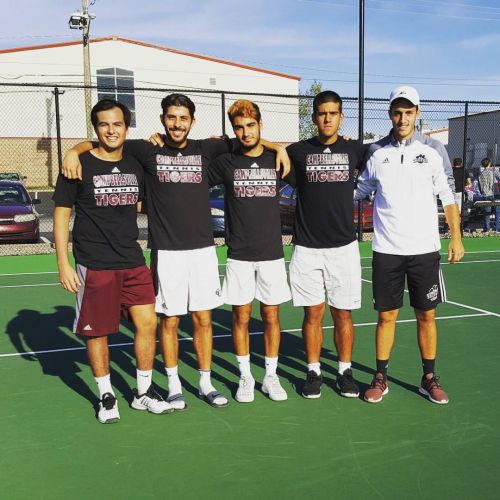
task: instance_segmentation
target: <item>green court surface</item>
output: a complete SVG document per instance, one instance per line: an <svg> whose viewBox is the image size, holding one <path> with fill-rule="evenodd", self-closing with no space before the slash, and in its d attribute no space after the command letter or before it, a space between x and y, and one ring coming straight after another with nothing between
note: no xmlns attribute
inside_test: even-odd
<svg viewBox="0 0 500 500"><path fill-rule="evenodd" d="M197 398L197 374L189 319L182 320L180 371L189 407L188 412L157 416L129 409L135 377L131 330L124 324L122 333L111 338L109 343L120 344L111 349L112 379L120 404L121 422L102 426L95 419L96 388L80 341L71 333L74 297L58 287L55 256L0 257L0 359L1 499L148 499L152 498L185 499L487 499L500 498L499 374L500 360L500 238L465 239L466 255L462 264L443 266L449 302L438 307L439 351L437 370L450 397L450 405L433 405L417 393L421 371L412 311L407 305L401 310L389 373L390 392L378 406L340 397L334 390L337 362L332 340L331 318L325 318L325 344L321 360L326 381L321 399L308 401L299 394L305 372L304 350L300 332L302 312L288 303L281 308L282 342L279 373L290 398L282 403L271 402L258 390L253 404L238 404L232 397L228 409L213 409ZM354 373L365 389L372 377L374 362L374 323L377 317L371 306L370 247L363 243L363 308L353 313L356 326ZM225 308L214 311L213 377L216 388L234 396L239 377L230 336L231 312ZM254 377L261 382L263 375L262 327L256 307L250 328ZM158 354L153 379L164 392L166 380ZM226 259L223 247L219 254L221 264Z"/></svg>

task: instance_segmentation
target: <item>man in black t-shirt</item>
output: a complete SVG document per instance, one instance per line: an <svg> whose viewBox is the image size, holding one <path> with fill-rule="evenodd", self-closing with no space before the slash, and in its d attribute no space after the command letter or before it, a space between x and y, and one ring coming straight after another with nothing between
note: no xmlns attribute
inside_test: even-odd
<svg viewBox="0 0 500 500"><path fill-rule="evenodd" d="M232 331L235 350L241 376L235 398L239 402L253 402L255 381L250 371L249 337L248 327L254 298L260 301L261 314L264 325L265 365L266 372L261 389L274 401L282 401L288 399L276 373L280 341L279 304L288 301L291 297L288 285L282 245L279 200L278 177L275 167L275 154L262 146L260 135L262 125L260 111L257 105L247 100L237 100L227 112L240 146L236 152L224 154L217 158L209 170L208 175L210 185L224 184L225 190L226 240L228 247L228 257L222 292L222 296L225 302L232 305L233 312Z"/></svg>
<svg viewBox="0 0 500 500"><path fill-rule="evenodd" d="M355 230L353 205L354 173L362 163L363 145L356 141L346 141L337 133L343 120L342 101L337 92L323 91L314 98L312 119L318 130L319 136L290 145L287 149L294 168L286 179L292 186L297 186L297 201L293 243L294 247L290 267L290 281L294 306L304 306L303 334L309 371L301 394L307 398L320 398L322 379L320 367L320 355L323 342L322 322L325 310L325 291L334 323L334 340L339 360L337 387L341 395L348 397L359 397L359 388L352 375L351 366L354 332L351 310L361 308L361 271L359 251Z"/></svg>
<svg viewBox="0 0 500 500"><path fill-rule="evenodd" d="M81 162L85 165L82 181L69 180L59 174L55 191L54 233L60 282L64 289L77 294L77 305L74 331L85 340L90 364L99 389L100 399L97 417L100 423L113 423L119 420L118 404L110 381L108 335L119 332L120 312L126 309L135 326L135 350L137 361L137 390L131 405L134 409L145 410L158 414L172 412L173 408L158 395L152 386L152 372L156 346L156 317L154 309L154 292L151 276L138 243L137 209L143 194L143 173L139 164L131 157L123 156L122 152L131 116L127 106L112 100L102 100L92 108L91 119L99 141L98 147L82 155ZM76 209L73 230L73 251L76 263L76 272L70 264L67 251L70 219L73 205Z"/></svg>

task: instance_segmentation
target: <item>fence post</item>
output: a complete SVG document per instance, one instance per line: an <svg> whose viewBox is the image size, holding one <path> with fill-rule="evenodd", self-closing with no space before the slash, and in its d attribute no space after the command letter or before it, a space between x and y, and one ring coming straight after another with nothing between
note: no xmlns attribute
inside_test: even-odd
<svg viewBox="0 0 500 500"><path fill-rule="evenodd" d="M61 171L62 165L62 148L61 139L60 116L60 110L59 95L64 92L59 91L58 87L55 87L53 93L55 97L55 106L56 128L57 155L59 171ZM49 179L49 184L53 185L51 179Z"/></svg>
<svg viewBox="0 0 500 500"><path fill-rule="evenodd" d="M222 117L221 115L222 123L222 135L225 135L226 133L226 123L225 119L226 113L225 106L226 108L225 101L225 93L223 92L221 92L221 101Z"/></svg>
<svg viewBox="0 0 500 500"><path fill-rule="evenodd" d="M469 103L468 101L465 102L464 119L463 142L463 167L464 171L463 180L463 187L465 186L465 179L467 172L467 147L468 137L467 139L468 133L468 113ZM463 234L463 228L464 198L464 193L465 191L464 188L462 190L462 200L460 218L460 230L462 236Z"/></svg>

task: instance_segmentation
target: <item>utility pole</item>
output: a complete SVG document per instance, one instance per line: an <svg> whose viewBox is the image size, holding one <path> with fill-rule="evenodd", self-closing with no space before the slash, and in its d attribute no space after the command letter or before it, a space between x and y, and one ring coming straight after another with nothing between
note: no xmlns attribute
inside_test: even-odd
<svg viewBox="0 0 500 500"><path fill-rule="evenodd" d="M69 27L72 29L78 29L82 30L83 40L83 58L84 88L85 107L86 121L87 139L91 140L93 136L93 129L90 118L91 106L91 74L90 65L89 42L90 21L96 17L88 12L88 4L87 0L82 0L82 11L78 11L72 14L69 21ZM92 4L96 2L95 1L90 3Z"/></svg>
<svg viewBox="0 0 500 500"><path fill-rule="evenodd" d="M83 60L84 64L85 106L87 139L91 140L93 136L93 129L90 117L91 107L91 78L89 46L89 38L90 18L88 11L87 0L82 0L82 12L84 17L83 30Z"/></svg>

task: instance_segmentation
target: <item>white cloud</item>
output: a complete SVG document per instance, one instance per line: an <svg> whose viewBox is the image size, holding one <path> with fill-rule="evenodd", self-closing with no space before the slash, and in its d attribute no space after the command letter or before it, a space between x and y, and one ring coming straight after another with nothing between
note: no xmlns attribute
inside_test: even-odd
<svg viewBox="0 0 500 500"><path fill-rule="evenodd" d="M464 39L460 42L460 46L466 49L483 49L489 47L498 47L500 43L500 33L492 33L490 34L482 35L477 37Z"/></svg>

